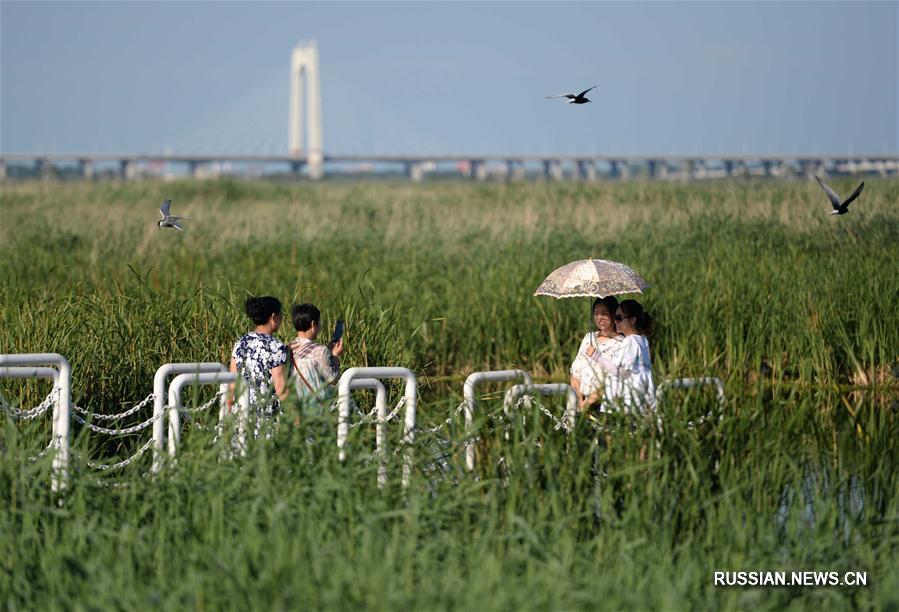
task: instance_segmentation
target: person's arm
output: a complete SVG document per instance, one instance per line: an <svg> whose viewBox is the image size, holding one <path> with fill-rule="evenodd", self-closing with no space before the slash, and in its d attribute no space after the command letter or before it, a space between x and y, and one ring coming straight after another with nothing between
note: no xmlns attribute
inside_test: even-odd
<svg viewBox="0 0 899 612"><path fill-rule="evenodd" d="M234 403L234 399L235 385L236 384L232 383L228 385L227 406L230 408ZM229 372L237 374L237 367L236 360L232 357L230 361Z"/></svg>
<svg viewBox="0 0 899 612"><path fill-rule="evenodd" d="M279 399L283 401L286 400L289 394L289 389L287 383L287 366L283 364L272 368L271 373L275 392Z"/></svg>
<svg viewBox="0 0 899 612"><path fill-rule="evenodd" d="M329 350L324 351L321 359L319 365L323 379L328 383L333 385L338 383L340 374L340 357L344 350L343 337L335 343L329 343L326 348Z"/></svg>

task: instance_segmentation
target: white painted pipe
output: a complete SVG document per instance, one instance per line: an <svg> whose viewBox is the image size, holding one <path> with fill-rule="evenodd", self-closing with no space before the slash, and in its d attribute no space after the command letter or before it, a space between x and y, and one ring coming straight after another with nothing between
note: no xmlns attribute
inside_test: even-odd
<svg viewBox="0 0 899 612"><path fill-rule="evenodd" d="M378 417L376 427L376 450L379 458L378 481L379 487L383 487L387 480L386 460L387 450L386 432L387 400L386 388L381 381L373 378L354 378L349 385L350 390L363 389L372 389L376 391L376 397L375 404Z"/></svg>
<svg viewBox="0 0 899 612"><path fill-rule="evenodd" d="M10 367L0 367L0 378L53 378L54 386L58 383L59 372L56 368L36 366L12 366Z"/></svg>
<svg viewBox="0 0 899 612"><path fill-rule="evenodd" d="M402 485L407 486L411 474L412 448L414 441L416 417L417 391L417 382L415 374L410 369L399 367L354 367L345 371L338 382L339 406L338 439L339 461L345 461L345 453L344 449L349 428L348 421L350 409L350 384L354 378L373 378L377 379L394 378L404 378L405 384L404 443L406 447L403 470Z"/></svg>
<svg viewBox="0 0 899 612"><path fill-rule="evenodd" d="M497 371L475 372L466 378L463 388L466 433L467 439L465 443L466 451L466 465L469 472L475 469L475 449L472 430L473 422L473 416L477 406L477 398L475 391L478 385L485 382L506 382L520 379L527 385L532 384L532 379L526 371L518 369Z"/></svg>
<svg viewBox="0 0 899 612"><path fill-rule="evenodd" d="M159 367L154 375L153 389L154 399L154 410L153 415L156 419L153 426L154 452L153 466L151 470L154 474L161 468L165 434L164 416L166 393L166 381L169 376L189 373L228 372L222 364L213 362L198 362L196 363L168 363Z"/></svg>
<svg viewBox="0 0 899 612"><path fill-rule="evenodd" d="M181 396L182 390L186 385L231 384L236 383L241 378L240 374L223 371L191 374L179 374L173 379L168 391L168 415L169 419L168 438L168 455L175 458L180 440L180 420L177 416L181 406ZM244 388L238 403L240 407L239 420L243 427L244 439L240 440L242 455L246 451L245 436L249 412L249 394L248 389Z"/></svg>
<svg viewBox="0 0 899 612"><path fill-rule="evenodd" d="M51 490L55 492L60 491L66 488L68 477L68 467L70 439L71 403L71 368L66 358L57 353L34 353L30 354L8 354L0 355L0 367L15 366L53 366L59 373L53 379L60 396L53 409L52 434L56 452L52 465Z"/></svg>
<svg viewBox="0 0 899 612"><path fill-rule="evenodd" d="M575 391L570 385L562 383L554 383L556 384L520 385L516 385L510 388L506 393L504 399L504 413L508 416L510 408L515 405L519 398L525 395L529 395L538 394L546 396L553 395L566 395L566 409L563 416L563 420L569 432L573 430L576 416L578 399Z"/></svg>

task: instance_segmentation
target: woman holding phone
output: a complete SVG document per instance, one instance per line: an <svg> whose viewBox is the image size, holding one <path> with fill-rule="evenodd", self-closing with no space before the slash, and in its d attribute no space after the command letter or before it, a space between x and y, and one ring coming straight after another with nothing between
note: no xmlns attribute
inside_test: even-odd
<svg viewBox="0 0 899 612"><path fill-rule="evenodd" d="M321 330L321 312L314 304L305 303L292 306L291 318L298 335L288 346L291 352L293 372L295 376L295 388L300 399L308 397L322 397L327 394L328 386L337 383L340 373L340 365L339 358L345 349L342 338L343 321L339 321L331 340L326 346L315 342Z"/></svg>

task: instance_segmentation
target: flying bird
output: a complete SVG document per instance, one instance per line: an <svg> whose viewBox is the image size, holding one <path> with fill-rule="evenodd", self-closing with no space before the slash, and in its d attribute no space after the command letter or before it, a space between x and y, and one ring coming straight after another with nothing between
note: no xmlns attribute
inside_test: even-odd
<svg viewBox="0 0 899 612"><path fill-rule="evenodd" d="M834 210L830 213L836 215L842 215L848 213L848 207L860 194L865 186L863 181L856 189L845 201L841 201L840 197L816 175L815 179L825 192L832 204Z"/></svg>
<svg viewBox="0 0 899 612"><path fill-rule="evenodd" d="M552 96L547 96L546 99L559 98L569 98L569 104L582 104L587 103L592 101L585 97L588 92L597 87L596 85L595 85L578 94L569 93Z"/></svg>
<svg viewBox="0 0 899 612"><path fill-rule="evenodd" d="M158 228L168 227L183 231L183 229L179 223L179 221L188 221L192 220L189 218L174 216L170 215L171 200L166 199L162 204L160 208L160 212L163 218L157 222Z"/></svg>

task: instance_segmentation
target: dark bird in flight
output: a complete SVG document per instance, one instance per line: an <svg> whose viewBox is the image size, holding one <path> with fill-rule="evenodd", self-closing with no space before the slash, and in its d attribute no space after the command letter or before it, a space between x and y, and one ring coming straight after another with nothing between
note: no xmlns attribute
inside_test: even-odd
<svg viewBox="0 0 899 612"><path fill-rule="evenodd" d="M171 200L166 199L162 204L160 208L160 212L163 218L157 222L159 229L166 227L172 228L182 231L184 230L179 223L179 221L190 221L191 219L183 217L173 216L169 214L170 212Z"/></svg>
<svg viewBox="0 0 899 612"><path fill-rule="evenodd" d="M597 87L596 85L595 85L578 94L569 93L552 96L547 96L546 99L559 98L569 98L569 104L582 104L587 103L592 101L585 97L588 92Z"/></svg>
<svg viewBox="0 0 899 612"><path fill-rule="evenodd" d="M863 181L856 189L845 201L841 201L840 197L816 175L815 179L825 192L832 204L834 210L830 213L836 215L842 215L848 213L848 207L860 194L865 186Z"/></svg>

